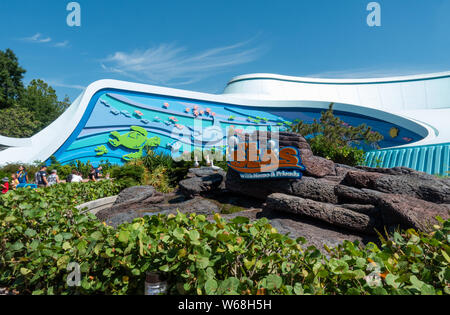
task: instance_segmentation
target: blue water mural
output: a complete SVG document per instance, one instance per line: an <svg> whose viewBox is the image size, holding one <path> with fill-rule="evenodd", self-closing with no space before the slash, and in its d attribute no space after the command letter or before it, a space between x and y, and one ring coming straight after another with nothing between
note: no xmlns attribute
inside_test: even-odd
<svg viewBox="0 0 450 315"><path fill-rule="evenodd" d="M61 163L66 164L79 160L83 162L89 161L94 165L106 160L113 164L121 164L145 154L144 145L150 145L157 153L172 154L180 154L197 149L221 148L226 151L226 136L231 130L237 133L253 130L263 130L286 131L295 119L310 123L319 118L323 110L314 108L278 108L250 107L193 100L172 97L113 90L103 90L93 97L83 118L71 136L54 155ZM351 113L334 111L348 125L356 126L364 123L384 135L385 139L379 143L382 148L402 145L420 140L421 136L411 131L381 120Z"/></svg>

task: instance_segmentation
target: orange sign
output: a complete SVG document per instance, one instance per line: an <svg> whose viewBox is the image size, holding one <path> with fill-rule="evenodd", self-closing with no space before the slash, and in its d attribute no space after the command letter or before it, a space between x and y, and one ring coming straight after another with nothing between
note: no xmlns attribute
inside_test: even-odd
<svg viewBox="0 0 450 315"><path fill-rule="evenodd" d="M278 151L269 149L265 150L259 149L257 143L242 143L238 145L237 150L233 150L231 153L232 159L228 164L230 167L240 173L242 178L256 179L261 178L301 178L302 173L305 169L301 161L300 151L296 148L292 147L283 147ZM250 176L250 174L260 174L260 176Z"/></svg>

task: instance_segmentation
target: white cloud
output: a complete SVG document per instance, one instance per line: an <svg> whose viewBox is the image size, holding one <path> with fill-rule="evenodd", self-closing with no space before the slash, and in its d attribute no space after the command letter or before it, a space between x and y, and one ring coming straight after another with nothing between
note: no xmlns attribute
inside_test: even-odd
<svg viewBox="0 0 450 315"><path fill-rule="evenodd" d="M36 33L36 34L32 36L27 38L23 38L24 41L36 43L46 43L51 42L52 39L49 37L43 37L42 34L38 33Z"/></svg>
<svg viewBox="0 0 450 315"><path fill-rule="evenodd" d="M255 60L261 55L263 48L252 43L254 41L247 41L228 46L209 49L202 52L194 53L189 52L186 47L180 47L174 44L163 44L143 50L135 50L132 52L116 52L102 60L101 66L106 72L117 73L141 82L149 82L163 84L188 84L199 81L208 77L227 70L234 66L251 62Z"/></svg>
<svg viewBox="0 0 450 315"><path fill-rule="evenodd" d="M79 85L68 84L59 79L51 79L49 80L43 80L46 82L51 86L54 87L60 87L73 89L80 90L84 90L86 87Z"/></svg>
<svg viewBox="0 0 450 315"><path fill-rule="evenodd" d="M69 43L69 41L68 40L64 40L66 41L56 43L55 42L54 47L58 47L60 48L67 47Z"/></svg>

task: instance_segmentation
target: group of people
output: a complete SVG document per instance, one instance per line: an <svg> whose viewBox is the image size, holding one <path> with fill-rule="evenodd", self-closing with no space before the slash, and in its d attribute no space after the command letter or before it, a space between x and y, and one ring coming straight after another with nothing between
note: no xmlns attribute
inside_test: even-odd
<svg viewBox="0 0 450 315"><path fill-rule="evenodd" d="M6 194L10 189L15 189L17 188L30 186L29 181L28 174L26 170L23 166L20 166L17 172L11 175L11 183L10 185L8 176L2 179L1 190L2 194ZM52 170L49 175L47 172L47 166L43 165L38 172L35 173L34 181L34 185L38 187L47 187L55 185L61 183L57 170ZM97 168L92 167L89 173L89 181L97 181L103 176L102 172L102 168L101 166ZM81 173L76 170L73 170L72 173L67 176L66 182L76 183L77 182L83 182L84 180Z"/></svg>

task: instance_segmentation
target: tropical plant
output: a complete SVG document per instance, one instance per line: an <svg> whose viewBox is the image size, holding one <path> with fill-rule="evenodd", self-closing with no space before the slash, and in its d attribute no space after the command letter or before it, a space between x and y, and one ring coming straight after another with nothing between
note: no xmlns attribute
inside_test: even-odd
<svg viewBox="0 0 450 315"><path fill-rule="evenodd" d="M121 183L104 181L99 183L59 185L44 189L14 191L0 197L0 286L26 294L142 294L146 272L161 272L168 278L169 294L416 294L450 294L449 283L450 248L449 243L450 221L441 220L433 233L422 233L410 230L387 237L381 236L381 247L371 243L365 246L347 241L335 248L325 247L326 256L313 246L306 247L304 238L293 239L278 233L265 218L253 222L240 216L227 222L217 214L210 221L203 215L185 214L145 217L120 225L116 230L97 220L95 216L83 214L73 206L82 202L117 193ZM71 262L80 264L81 280L79 286L68 286Z"/></svg>
<svg viewBox="0 0 450 315"><path fill-rule="evenodd" d="M343 121L333 113L333 102L327 111L322 112L320 120L314 119L313 123L309 124L302 121L297 121L291 125L291 130L304 136L311 145L311 148L314 154L330 159L336 162L351 165L356 165L364 163L363 157L364 151L356 147L361 144L378 147L378 142L384 138L381 134L372 130L373 129L365 124L357 126L351 126Z"/></svg>

